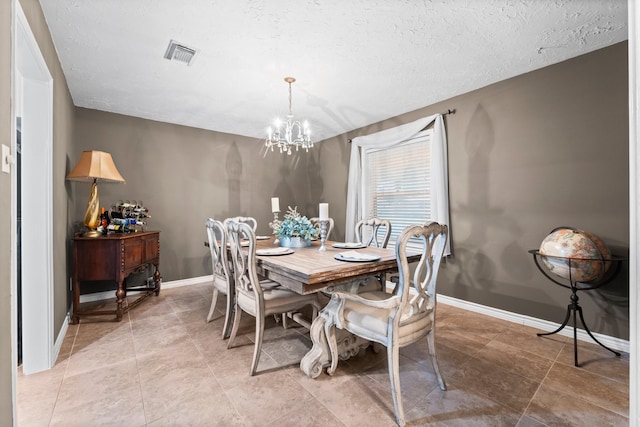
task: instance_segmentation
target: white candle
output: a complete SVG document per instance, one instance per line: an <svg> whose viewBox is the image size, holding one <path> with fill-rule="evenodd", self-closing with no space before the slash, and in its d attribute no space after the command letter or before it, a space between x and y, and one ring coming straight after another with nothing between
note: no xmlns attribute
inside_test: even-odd
<svg viewBox="0 0 640 427"><path fill-rule="evenodd" d="M280 212L279 203L279 198L277 197L273 197L271 198L272 212Z"/></svg>
<svg viewBox="0 0 640 427"><path fill-rule="evenodd" d="M329 218L328 211L328 203L320 203L319 206L319 219L322 220L326 220Z"/></svg>

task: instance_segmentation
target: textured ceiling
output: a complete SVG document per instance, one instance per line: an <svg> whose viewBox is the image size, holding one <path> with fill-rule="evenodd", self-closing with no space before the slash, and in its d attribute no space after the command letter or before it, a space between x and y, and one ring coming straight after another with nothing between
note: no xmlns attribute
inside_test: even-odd
<svg viewBox="0 0 640 427"><path fill-rule="evenodd" d="M317 141L438 102L501 80L574 57L627 39L627 0L423 0L107 0L40 0L74 101L77 106L218 131L262 138L271 119L287 114L289 89L282 78L293 75L297 80L293 85L293 113L296 119L308 119ZM162 58L171 39L199 50L191 67Z"/></svg>

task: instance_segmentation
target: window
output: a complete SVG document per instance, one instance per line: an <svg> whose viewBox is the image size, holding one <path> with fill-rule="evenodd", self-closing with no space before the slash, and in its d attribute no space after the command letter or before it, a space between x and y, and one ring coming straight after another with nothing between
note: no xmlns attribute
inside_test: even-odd
<svg viewBox="0 0 640 427"><path fill-rule="evenodd" d="M433 221L450 226L449 215L447 157L447 145L446 132L442 114L435 114L418 120L374 133L357 137L352 140L349 168L345 233L346 239L353 239L355 235L355 225L359 220L372 215L390 219L394 233L393 242L407 224L423 223ZM444 254L450 255L449 241ZM431 128L425 131L432 124Z"/></svg>
<svg viewBox="0 0 640 427"><path fill-rule="evenodd" d="M362 190L362 202L364 217L376 217L390 220L393 228L389 245L393 246L403 229L409 225L425 223L432 218L431 179L430 153L433 130L425 130L406 141L388 148L363 148L362 157L363 186Z"/></svg>

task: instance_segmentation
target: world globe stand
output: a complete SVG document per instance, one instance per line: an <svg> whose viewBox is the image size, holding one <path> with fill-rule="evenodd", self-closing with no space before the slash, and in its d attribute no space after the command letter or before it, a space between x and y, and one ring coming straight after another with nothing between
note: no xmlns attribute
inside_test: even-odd
<svg viewBox="0 0 640 427"><path fill-rule="evenodd" d="M613 256L609 259L594 259L571 258L541 254L539 250L529 250L528 252L532 254L535 264L545 277L556 284L571 290L570 303L567 307L566 315L562 324L555 331L544 333L537 333L538 336L546 336L558 333L566 327L573 313L573 333L574 355L574 365L579 368L577 341L577 316L579 316L582 325L589 336L599 345L617 356L621 355L619 352L612 349L603 344L592 334L585 321L577 292L582 291L594 290L607 284L617 275L620 270L623 258ZM602 262L602 276L592 281L586 282L580 282L573 280L571 272L573 268L576 268L578 262ZM567 280L568 284L560 281L554 277L540 264L539 260L544 258L562 261L568 264L569 277ZM607 263L613 264L608 269L604 268Z"/></svg>

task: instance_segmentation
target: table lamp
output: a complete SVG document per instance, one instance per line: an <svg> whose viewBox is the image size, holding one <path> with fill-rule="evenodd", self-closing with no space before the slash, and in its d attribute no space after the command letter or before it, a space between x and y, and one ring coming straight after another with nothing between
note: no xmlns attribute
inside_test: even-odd
<svg viewBox="0 0 640 427"><path fill-rule="evenodd" d="M94 150L92 151L84 151L76 165L66 178L70 180L79 181L92 182L92 185L87 207L84 217L84 225L90 230L82 234L85 237L97 237L102 234L96 230L100 224L99 211L99 201L97 183L98 181L124 183L125 181L118 171L109 153Z"/></svg>

